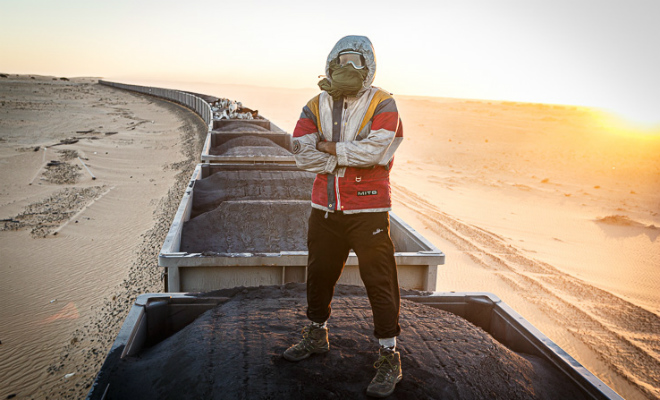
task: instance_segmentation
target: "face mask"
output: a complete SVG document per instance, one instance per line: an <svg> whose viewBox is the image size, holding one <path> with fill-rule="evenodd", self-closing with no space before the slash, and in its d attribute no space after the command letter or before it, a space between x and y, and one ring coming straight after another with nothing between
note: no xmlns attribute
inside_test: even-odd
<svg viewBox="0 0 660 400"><path fill-rule="evenodd" d="M368 73L367 68L357 69L350 63L340 67L335 60L331 61L329 66L332 82L325 78L319 82L319 87L323 90L327 91L335 100L342 96L355 95L362 89L364 81Z"/></svg>

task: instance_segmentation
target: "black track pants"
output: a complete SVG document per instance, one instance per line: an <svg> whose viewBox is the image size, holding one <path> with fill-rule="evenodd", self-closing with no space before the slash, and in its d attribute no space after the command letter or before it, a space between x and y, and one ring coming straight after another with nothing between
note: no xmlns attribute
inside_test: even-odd
<svg viewBox="0 0 660 400"><path fill-rule="evenodd" d="M378 338L386 338L398 336L400 332L399 319L400 296L393 245L389 233L389 214L385 212L366 212L353 214L329 213L313 208L309 220L308 243L307 296L308 303L307 316L312 321L323 324L331 315L331 303L336 283L340 276L351 248L358 256L360 276L365 285L372 309L375 329L373 334Z"/></svg>

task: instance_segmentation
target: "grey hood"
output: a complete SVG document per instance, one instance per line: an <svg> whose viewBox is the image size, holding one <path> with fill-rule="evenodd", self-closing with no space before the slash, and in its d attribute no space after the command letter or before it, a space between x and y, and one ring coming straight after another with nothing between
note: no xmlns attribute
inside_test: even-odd
<svg viewBox="0 0 660 400"><path fill-rule="evenodd" d="M364 89L371 87L375 77L376 69L376 60L373 46L369 39L365 36L345 36L337 42L329 54L326 62L326 66L325 70L327 79L331 81L329 66L331 61L339 56L339 53L346 50L350 50L360 52L364 58L368 69L368 73L363 85Z"/></svg>

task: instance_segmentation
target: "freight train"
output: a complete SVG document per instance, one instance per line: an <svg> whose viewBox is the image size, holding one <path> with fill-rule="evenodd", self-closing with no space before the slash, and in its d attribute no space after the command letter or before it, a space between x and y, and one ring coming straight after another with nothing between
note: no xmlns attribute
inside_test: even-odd
<svg viewBox="0 0 660 400"><path fill-rule="evenodd" d="M292 156L292 136L264 117L236 102L211 96L174 90L100 81L104 85L158 97L185 106L199 115L209 127L200 160L185 191L158 258L158 264L166 273L164 293L140 295L133 305L88 395L88 399L113 399L113 390L127 377L116 373L125 362L137 363L143 353L188 327L201 315L223 304L228 298L213 291L255 287L299 285L305 282L307 254L305 240L313 174L297 169ZM499 343L514 352L537 357L573 388L576 398L599 399L618 399L622 398L495 295L488 293L436 293L439 266L444 264L445 255L394 213L390 213L392 235L400 283L404 300L446 311L473 324L489 334ZM361 285L357 257L351 251L339 284ZM554 398L548 393L541 393L538 398Z"/></svg>

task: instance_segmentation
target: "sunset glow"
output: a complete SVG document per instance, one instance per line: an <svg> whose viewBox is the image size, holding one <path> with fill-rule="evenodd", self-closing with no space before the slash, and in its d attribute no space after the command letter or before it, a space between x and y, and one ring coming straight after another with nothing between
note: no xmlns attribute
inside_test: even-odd
<svg viewBox="0 0 660 400"><path fill-rule="evenodd" d="M660 61L655 50L660 42L660 26L655 19L660 13L660 1L543 1L539 2L474 0L465 2L441 1L433 3L384 1L378 7L341 0L334 3L338 8L350 9L355 17L343 19L332 18L325 5L292 0L275 3L257 0L243 1L239 8L207 0L190 5L172 1L159 1L98 3L73 0L67 6L44 0L9 0L0 16L0 34L7 39L0 42L2 73L102 77L106 79L147 83L151 80L175 82L237 84L271 87L316 89L317 77L324 73L325 57L339 37L354 34L369 36L376 49L378 69L374 83L398 95L409 95L496 100L598 107L614 110L626 119L649 128L660 122ZM364 23L366 21L387 21L391 24Z"/></svg>
<svg viewBox="0 0 660 400"><path fill-rule="evenodd" d="M588 113L599 128L603 128L606 131L618 135L643 138L644 137L660 137L660 116L650 110L640 107L629 106L623 105L608 107L589 107L583 109Z"/></svg>
<svg viewBox="0 0 660 400"><path fill-rule="evenodd" d="M609 131L614 133L626 135L643 136L651 135L656 136L660 136L660 121L657 117L650 114L636 113L634 110L621 112L617 110L594 111L595 118Z"/></svg>
<svg viewBox="0 0 660 400"><path fill-rule="evenodd" d="M622 108L613 109L612 114L619 117L620 124L627 125L631 128L652 133L660 134L660 111L654 112L650 110L638 109L627 107L620 107Z"/></svg>

